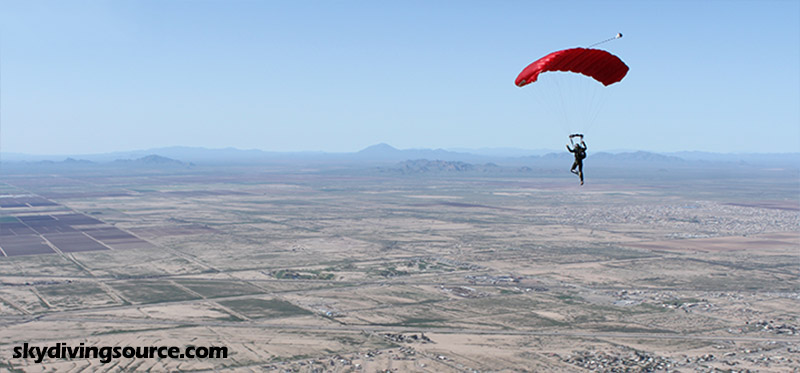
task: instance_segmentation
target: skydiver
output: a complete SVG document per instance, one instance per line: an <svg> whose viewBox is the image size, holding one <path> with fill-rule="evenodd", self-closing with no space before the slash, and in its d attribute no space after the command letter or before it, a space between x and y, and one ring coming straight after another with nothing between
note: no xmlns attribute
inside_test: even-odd
<svg viewBox="0 0 800 373"><path fill-rule="evenodd" d="M581 136L580 144L573 144L573 149L568 145L566 146L569 152L574 153L575 160L571 168L570 172L578 175L581 181L581 185L583 185L584 181L582 169L583 165L582 162L585 157L586 159L586 151L587 147ZM579 170L576 172L576 168Z"/></svg>

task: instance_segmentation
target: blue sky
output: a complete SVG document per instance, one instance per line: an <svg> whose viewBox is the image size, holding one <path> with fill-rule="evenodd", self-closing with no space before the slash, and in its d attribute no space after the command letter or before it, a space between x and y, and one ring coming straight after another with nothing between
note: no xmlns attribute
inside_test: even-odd
<svg viewBox="0 0 800 373"><path fill-rule="evenodd" d="M500 147L561 149L570 130L584 131L592 150L629 149L656 151L771 152L800 152L800 2L794 1L147 1L4 1L0 3L0 151L34 154L83 154L174 146L230 147L276 151L354 151L383 141L399 148L471 148ZM584 128L580 115L565 126L562 115L543 99L565 94L570 116L588 107L581 102L584 91L549 94L555 87L542 77L540 86L515 87L514 78L526 65L554 50L589 45L621 32L624 38L598 46L622 58L631 67L628 76L618 84L599 90L604 100L600 112ZM553 78L571 78L554 72Z"/></svg>

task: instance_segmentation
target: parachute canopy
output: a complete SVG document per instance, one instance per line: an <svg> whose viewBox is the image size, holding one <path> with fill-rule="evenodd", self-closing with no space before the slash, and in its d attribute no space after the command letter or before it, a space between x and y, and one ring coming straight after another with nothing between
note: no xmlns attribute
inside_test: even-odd
<svg viewBox="0 0 800 373"><path fill-rule="evenodd" d="M572 48L551 53L528 65L516 78L515 84L520 87L537 81L539 73L550 71L561 71L579 73L590 77L607 86L622 80L630 69L621 59L604 50L581 48Z"/></svg>

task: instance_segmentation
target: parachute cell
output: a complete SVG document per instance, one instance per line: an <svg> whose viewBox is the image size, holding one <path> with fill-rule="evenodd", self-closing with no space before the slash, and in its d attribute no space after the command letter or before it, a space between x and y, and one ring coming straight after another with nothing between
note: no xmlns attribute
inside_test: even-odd
<svg viewBox="0 0 800 373"><path fill-rule="evenodd" d="M528 65L516 78L515 85L522 87L536 81L540 73L550 71L559 71L579 73L590 77L607 86L622 80L629 70L628 66L619 58L604 50L581 48L572 48L551 53Z"/></svg>

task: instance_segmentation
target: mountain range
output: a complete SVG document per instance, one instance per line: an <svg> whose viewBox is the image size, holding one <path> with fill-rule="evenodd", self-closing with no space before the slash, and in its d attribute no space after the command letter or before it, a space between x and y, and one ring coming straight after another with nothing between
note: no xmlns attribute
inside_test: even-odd
<svg viewBox="0 0 800 373"><path fill-rule="evenodd" d="M33 163L83 165L95 163L112 163L117 165L162 166L188 166L206 164L287 163L348 164L370 164L387 165L399 162L419 160L474 163L516 167L531 166L562 166L573 158L568 151L530 150L504 148L471 150L467 149L450 150L440 149L399 149L381 142L356 152L344 153L312 152L271 152L253 149L245 150L233 148L213 149L198 147L168 147L134 151L93 154L62 156L31 155L16 153L0 153L0 161L8 165L21 162L29 164ZM800 153L729 153L685 152L660 153L641 151L606 152L590 152L586 162L597 165L641 164L678 166L701 163L716 163L770 167L800 167Z"/></svg>

